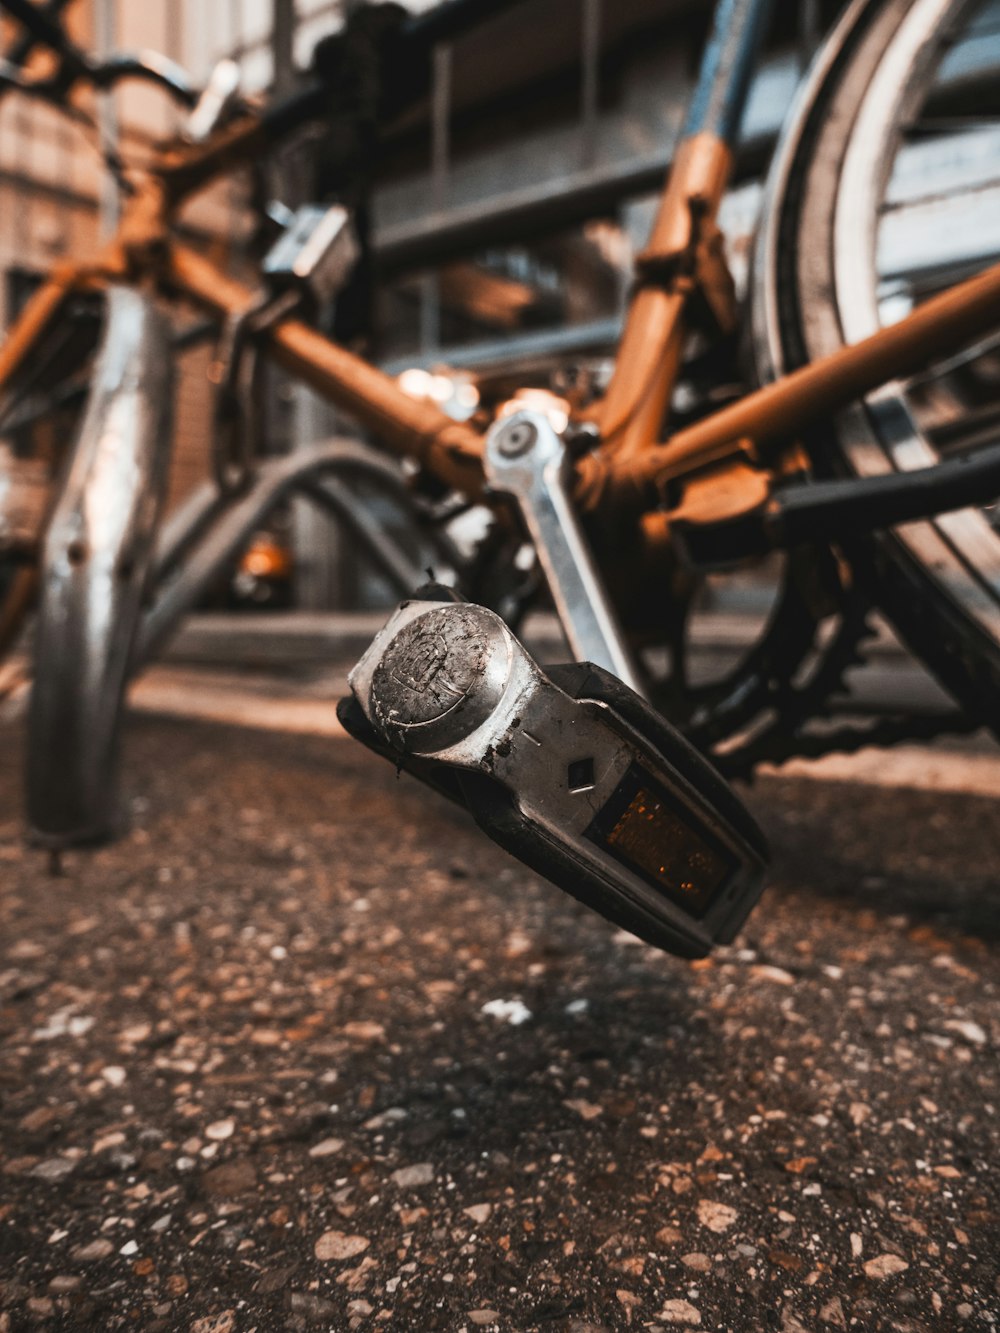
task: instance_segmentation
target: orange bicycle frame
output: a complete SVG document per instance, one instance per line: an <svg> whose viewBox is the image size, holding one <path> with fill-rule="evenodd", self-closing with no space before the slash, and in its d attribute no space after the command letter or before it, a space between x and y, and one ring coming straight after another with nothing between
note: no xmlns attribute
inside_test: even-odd
<svg viewBox="0 0 1000 1333"><path fill-rule="evenodd" d="M736 315L715 217L728 180L732 141L767 12L766 0L722 0L685 132L676 149L649 245L638 261L638 286L630 302L612 381L594 416L601 435L598 447L576 463L576 498L583 510L594 510L610 500L641 513L662 505L664 483L733 460L767 465L766 446L792 443L809 422L979 336L1000 320L1000 264L932 299L896 324L759 390L660 443L659 435L678 369L690 300L696 293L719 329L731 328ZM60 266L34 296L0 348L0 390L26 361L70 292L113 281L152 285L222 317L238 315L250 305L253 293L205 257L169 237L169 220L185 200L229 170L248 162L266 146L259 116L248 113L203 145L178 144L166 149L146 172L134 174L135 191L126 204L118 233L93 263ZM454 421L434 405L410 398L391 377L296 318L286 318L263 334L276 361L369 429L396 453L414 458L447 485L474 498L481 495L483 437L474 426Z"/></svg>

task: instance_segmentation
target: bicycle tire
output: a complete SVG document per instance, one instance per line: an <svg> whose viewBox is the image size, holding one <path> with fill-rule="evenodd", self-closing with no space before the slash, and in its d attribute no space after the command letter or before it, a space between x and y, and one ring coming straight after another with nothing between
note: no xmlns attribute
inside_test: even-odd
<svg viewBox="0 0 1000 1333"><path fill-rule="evenodd" d="M945 44L973 7L968 0L853 0L819 53L783 132L769 175L755 261L752 326L754 351L760 378L771 379L855 342L877 328L874 193L884 186L903 125L921 96ZM965 510L846 544L845 549L900 637L965 709L1000 735L1000 535L978 510ZM804 441L818 475L870 475L895 468L924 466L940 457L925 437L907 402L904 384L893 382L843 412ZM848 229L863 207L869 208L851 256ZM857 286L863 262L872 263L867 289Z"/></svg>

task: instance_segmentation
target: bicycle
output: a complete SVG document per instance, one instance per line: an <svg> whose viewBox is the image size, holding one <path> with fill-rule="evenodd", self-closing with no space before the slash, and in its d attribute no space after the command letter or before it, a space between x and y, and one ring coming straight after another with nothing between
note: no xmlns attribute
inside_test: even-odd
<svg viewBox="0 0 1000 1333"><path fill-rule="evenodd" d="M1000 728L1000 533L983 511L1000 493L1000 453L988 411L965 444L922 424L908 377L950 394L956 377L989 351L1000 319L1000 267L982 255L905 297L914 308L893 322L879 310L876 256L878 221L903 131L925 112L946 123L956 108L931 78L974 6L962 0L853 0L827 39L799 93L773 161L759 238L749 335L762 386L661 436L689 329L709 345L732 345L742 324L716 223L751 74L768 20L766 0L721 0L648 247L640 256L615 370L604 396L580 407L513 400L486 423L455 421L320 332L306 319L301 278L315 278L329 296L349 271L347 214L320 210L274 267L272 284L256 294L170 235L169 220L184 199L308 123L334 114L350 118L366 153L384 122L425 92L430 50L513 0L452 0L417 18L378 6L318 48L312 81L289 98L258 111L217 95L204 133L166 146L141 173L115 166L129 191L119 234L95 261L58 270L35 296L0 352L0 388L25 366L71 293L118 284L117 304L134 304L138 288L189 302L227 327L230 366L241 365L234 349L257 347L358 420L383 446L417 465L410 492L437 502L442 492L492 506L501 534L528 535L574 656L599 668L597 676L548 679L560 696L584 699L619 717L618 739L657 735L662 762L684 769L694 805L726 816L745 852L744 917L760 884L761 845L703 764L665 733L649 700L727 775L747 776L760 761L931 733L945 726ZM956 699L956 712L932 721L893 717L869 727L810 733L857 659L876 605ZM689 678L686 647L692 591L705 571L736 568L774 550L787 552L783 587L762 638L734 671L706 687ZM175 579L172 595L140 610L154 568L149 493L133 488L142 537L123 533L112 563L129 590L114 619L122 641L92 654L113 716L100 727L106 772L124 678L187 604L197 580ZM580 868L560 869L502 820L480 782L455 785L453 740L423 758L367 700L368 716L342 714L368 742L475 809L491 804L490 832L572 891ZM84 700L63 684L57 708L36 685L32 753L43 774L28 786L46 818L52 752L37 738L70 735L77 754ZM57 567L74 569L73 605L84 603L91 551L54 519L47 529L37 662L45 656L47 614ZM239 427L243 387L230 374L221 493L248 507L263 493ZM86 61L27 0L5 6L60 55L59 84L118 77ZM683 906L653 904L651 921L594 889L588 902L670 948ZM440 625L462 626L481 648L466 697L496 652L517 653L492 622L472 623L461 609ZM134 354L145 336L164 346L147 298L128 342ZM735 909L684 943L701 950L739 924ZM133 61L129 65L191 104L178 78ZM48 836L56 844L86 821L52 817ZM147 351L124 378L150 392ZM142 472L153 477L158 428L147 430ZM79 493L63 509L76 516L95 478L81 474ZM514 769L505 776L508 815L525 773ZM356 678L368 689L388 640ZM451 600L440 588L428 593L439 613ZM461 645L448 641L449 671L461 657ZM709 832L694 857L712 862ZM180 564L178 540L159 570ZM189 529L211 530L208 508ZM88 834L108 831L104 808ZM599 834L577 828L568 843Z"/></svg>

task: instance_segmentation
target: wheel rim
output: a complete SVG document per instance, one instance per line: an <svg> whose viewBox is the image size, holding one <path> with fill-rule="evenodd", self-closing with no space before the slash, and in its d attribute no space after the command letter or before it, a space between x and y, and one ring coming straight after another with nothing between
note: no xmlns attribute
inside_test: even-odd
<svg viewBox="0 0 1000 1333"><path fill-rule="evenodd" d="M919 86L926 88L939 56L941 32L974 7L965 0L916 0L885 53L860 106L841 173L833 233L833 261L837 312L845 341L855 343L876 332L885 324L878 290L878 249L883 201L899 139L899 128ZM1000 541L981 512L969 509L898 529L898 537L990 634L1000 640ZM926 467L939 461L940 454L923 435L909 407L904 384L893 381L865 399L865 407L875 429L875 438L848 435L845 444L853 469L861 475Z"/></svg>
<svg viewBox="0 0 1000 1333"><path fill-rule="evenodd" d="M830 243L833 299L824 310L799 297L806 352L813 358L870 335L888 322L879 291L878 250L883 201L908 111L924 99L948 32L976 7L967 0L915 0L890 37L847 129L847 147L838 174ZM870 4L857 0L843 17L802 90L771 171L764 223L758 242L754 329L758 368L766 379L787 370L779 276L781 216L801 165L800 151L817 105L824 112L820 93ZM936 583L994 643L1000 643L1000 537L980 511L972 509L896 529L893 535ZM905 384L894 381L841 414L838 433L844 459L855 474L866 475L924 467L939 460L940 454L923 434L909 404Z"/></svg>

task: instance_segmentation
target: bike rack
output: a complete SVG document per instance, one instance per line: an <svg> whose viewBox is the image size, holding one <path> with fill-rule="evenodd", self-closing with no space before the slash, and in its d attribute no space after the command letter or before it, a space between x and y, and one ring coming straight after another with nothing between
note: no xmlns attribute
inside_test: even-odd
<svg viewBox="0 0 1000 1333"><path fill-rule="evenodd" d="M409 594L425 579L425 570L374 519L363 502L346 483L352 478L372 480L390 496L406 517L416 523L416 510L396 463L354 439L335 439L265 461L258 467L253 485L240 495L226 497L211 482L195 492L164 526L154 562L155 594L137 635L134 664L145 664L163 648L183 618L232 566L256 527L283 501L298 494L348 526L402 596ZM451 542L442 534L425 535L443 572L455 570L461 559Z"/></svg>
<svg viewBox="0 0 1000 1333"><path fill-rule="evenodd" d="M150 299L127 287L109 288L106 324L96 360L90 396L42 548L39 574L40 598L35 627L33 677L28 723L27 810L32 839L51 848L101 840L113 834L117 823L115 772L122 699L152 560L155 529L166 491L172 422L172 366L168 325Z"/></svg>

